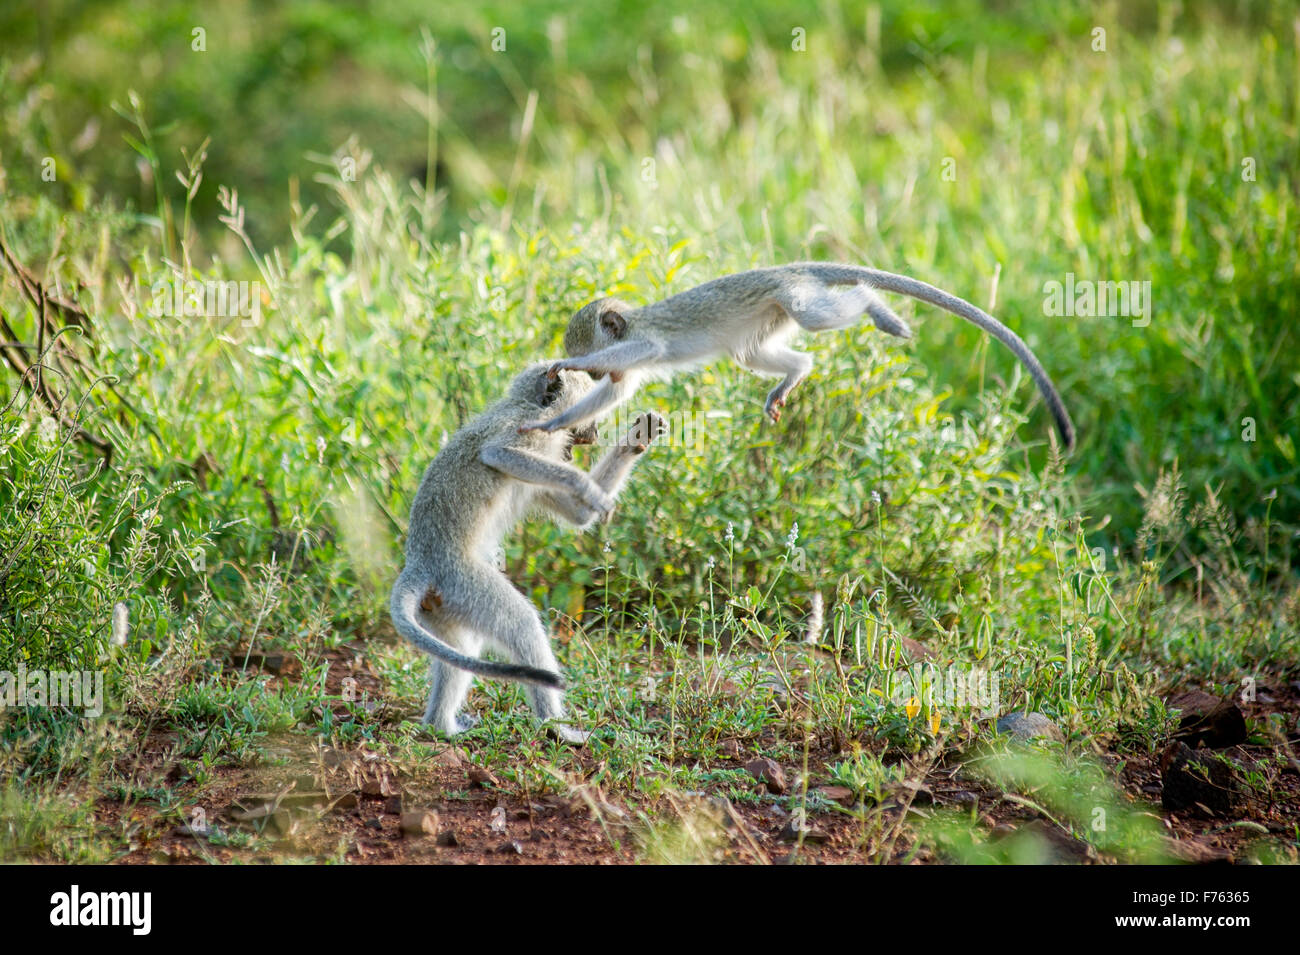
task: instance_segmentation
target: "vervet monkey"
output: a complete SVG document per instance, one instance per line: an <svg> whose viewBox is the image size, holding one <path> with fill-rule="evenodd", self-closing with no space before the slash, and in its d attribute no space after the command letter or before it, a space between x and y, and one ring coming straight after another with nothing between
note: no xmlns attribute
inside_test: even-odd
<svg viewBox="0 0 1300 955"><path fill-rule="evenodd" d="M530 366L511 383L506 396L456 433L428 466L414 500L408 531L405 566L391 592L390 613L397 632L432 657L432 683L423 722L448 735L469 729L474 723L461 712L474 674L524 682L530 706L543 723L564 717L563 683L541 616L502 572L504 535L531 509L542 508L582 528L611 515L617 495L648 444L666 430L664 419L654 414L641 415L621 442L608 451L588 474L571 465L573 445L595 441L595 427L520 435L518 426L546 411L566 412L596 387L588 375L572 372L549 376L547 362ZM588 734L560 724L551 729L569 742L584 742ZM508 663L479 659L483 648L502 655Z"/></svg>
<svg viewBox="0 0 1300 955"><path fill-rule="evenodd" d="M598 387L565 413L525 424L525 429L549 431L578 426L604 414L629 397L646 378L669 376L675 369L702 364L726 353L754 372L784 376L766 397L765 413L776 422L791 391L811 372L810 355L787 347L787 341L799 328L810 331L841 329L854 324L865 311L880 329L899 338L911 337L911 329L878 298L874 289L902 294L939 307L969 321L1004 343L1024 363L1047 403L1067 450L1074 448L1075 430L1061 398L1037 358L1018 335L976 306L919 280L874 269L829 263L807 262L752 270L722 277L649 305L637 307L611 297L593 301L576 312L566 330L565 345L569 358L551 364L551 374L564 370L584 371L600 379ZM839 294L832 286L850 286Z"/></svg>

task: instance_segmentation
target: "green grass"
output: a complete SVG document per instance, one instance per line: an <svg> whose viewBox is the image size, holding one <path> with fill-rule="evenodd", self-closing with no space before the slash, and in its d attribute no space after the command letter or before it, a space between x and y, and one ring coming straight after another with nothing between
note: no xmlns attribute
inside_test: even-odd
<svg viewBox="0 0 1300 955"><path fill-rule="evenodd" d="M1054 376L1081 431L1080 450L1064 462L1046 445L1050 423L1008 354L944 314L895 301L918 335L903 347L865 327L807 340L818 366L777 429L761 420L765 384L726 362L645 390L636 403L703 430L654 450L635 476L613 524L583 538L536 520L511 538L508 572L570 637L560 648L577 711L598 730L590 778L637 808L646 858L708 858L718 821L682 802L688 791L756 799L725 757L730 740L791 765L839 754L814 770L863 794L862 858L886 858L897 840L871 808L894 778L987 743L991 721L978 708L906 702L902 637L920 640L943 662L1000 674L1001 711L1027 706L1053 717L1070 742L1004 785L1042 794L1045 811L1116 859L1152 858L1150 832L1123 812L1099 835L1090 810L1119 803L1089 744L1150 756L1169 733L1162 693L1189 682L1221 687L1296 672L1300 612L1295 546L1300 507L1292 423L1300 413L1295 244L1297 56L1290 22L1266 5L1153 7L1134 14L1030 4L1013 15L946 17L930 6L829 7L815 17L760 2L741 20L705 3L674 20L627 6L628 30L604 31L604 12L571 15L561 56L544 18L510 19L505 54L487 47L494 8L435 22L437 135L399 95L429 96L417 27L435 14L399 4L383 19L313 4L212 14L206 55L188 53L189 13L118 2L74 22L70 7L8 14L17 44L0 57L0 227L19 260L87 311L90 331L64 336L85 365L47 353L47 373L85 428L114 444L111 468L8 377L0 380L0 667L104 668L110 688L112 730L27 710L0 716L0 758L23 786L4 790L5 857L106 858L131 840L67 809L69 793L171 806L171 797L131 774L132 750L152 733L177 733L176 754L197 769L257 763L285 735L372 745L417 760L425 671L412 650L389 643L385 608L413 491L436 448L537 354L557 354L567 315L597 293L649 300L746 266L813 257L857 261L914 275L989 307L1025 337ZM512 686L475 690L487 718L467 739L502 779L529 792L571 788L581 765L532 727ZM1152 322L1047 316L1043 284L1078 278L1152 282ZM262 319L151 316L158 283L231 278L263 283ZM324 689L326 653L349 641L376 657L388 709L346 706ZM917 843L977 861L991 852L959 817L917 834ZM37 342L36 311L10 276L0 288L0 310L23 342ZM301 678L271 681L240 665L251 644L302 660ZM442 165L436 202L409 181L434 148ZM112 648L109 624L118 601L129 605L131 641ZM72 143L90 114L102 114L98 147L75 155ZM814 592L827 606L816 649L803 640ZM780 804L836 813L800 788ZM540 101L528 136L517 134L532 89ZM124 61L159 49L128 84ZM807 26L807 53L790 50L790 28ZM1089 47L1097 23L1107 26L1107 52ZM56 182L38 176L45 155L55 157ZM1294 727L1253 727L1271 741Z"/></svg>

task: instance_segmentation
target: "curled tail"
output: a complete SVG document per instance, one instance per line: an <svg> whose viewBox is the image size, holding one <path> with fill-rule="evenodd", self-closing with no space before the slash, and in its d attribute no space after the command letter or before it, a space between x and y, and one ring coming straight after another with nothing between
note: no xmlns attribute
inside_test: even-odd
<svg viewBox="0 0 1300 955"><path fill-rule="evenodd" d="M559 690L564 689L563 679L557 674L524 665L503 663L481 659L463 654L428 631L419 621L416 609L425 589L411 582L403 574L394 587L390 602L390 615L397 632L419 649L450 665L482 676L540 685Z"/></svg>
<svg viewBox="0 0 1300 955"><path fill-rule="evenodd" d="M1075 429L1062 399L1042 365L1023 340L1013 331L992 316L968 302L922 281L884 271L859 266L811 262L791 266L829 284L865 283L874 288L907 296L940 308L968 321L984 330L1007 346L1027 368L1046 403L1067 450L1073 450L1075 443ZM878 325L892 334L898 334L881 324L881 318L869 312Z"/></svg>

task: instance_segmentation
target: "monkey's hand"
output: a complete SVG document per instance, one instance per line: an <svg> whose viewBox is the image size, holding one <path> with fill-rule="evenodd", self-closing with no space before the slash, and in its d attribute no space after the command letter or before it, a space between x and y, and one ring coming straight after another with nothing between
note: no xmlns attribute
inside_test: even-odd
<svg viewBox="0 0 1300 955"><path fill-rule="evenodd" d="M589 481L583 488L580 497L585 504L602 517L613 512L616 502L615 496L608 493L593 481Z"/></svg>
<svg viewBox="0 0 1300 955"><path fill-rule="evenodd" d="M552 363L547 372L548 379L555 379L562 370L585 371L591 370L583 366L583 358L577 358L563 359Z"/></svg>
<svg viewBox="0 0 1300 955"><path fill-rule="evenodd" d="M665 419L656 413L652 412L647 412L637 417L621 443L621 447L634 454L642 454L653 441L667 433L668 429Z"/></svg>

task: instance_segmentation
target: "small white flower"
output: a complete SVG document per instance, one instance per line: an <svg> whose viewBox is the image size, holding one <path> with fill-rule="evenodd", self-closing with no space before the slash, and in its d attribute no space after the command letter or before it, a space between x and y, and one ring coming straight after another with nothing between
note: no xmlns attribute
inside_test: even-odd
<svg viewBox="0 0 1300 955"><path fill-rule="evenodd" d="M327 442L321 435L316 438L315 444L317 452L318 464L323 464L323 456L327 446Z"/></svg>
<svg viewBox="0 0 1300 955"><path fill-rule="evenodd" d="M612 552L612 545L608 540L603 543L603 550L606 554Z"/></svg>
<svg viewBox="0 0 1300 955"><path fill-rule="evenodd" d="M707 569L710 570L714 569L716 565L715 557L709 556L707 563Z"/></svg>
<svg viewBox="0 0 1300 955"><path fill-rule="evenodd" d="M873 505L880 505L882 501L882 498L879 492L875 490L872 490L870 495Z"/></svg>
<svg viewBox="0 0 1300 955"><path fill-rule="evenodd" d="M729 543L734 541L734 524L728 521L726 533L726 539Z"/></svg>

